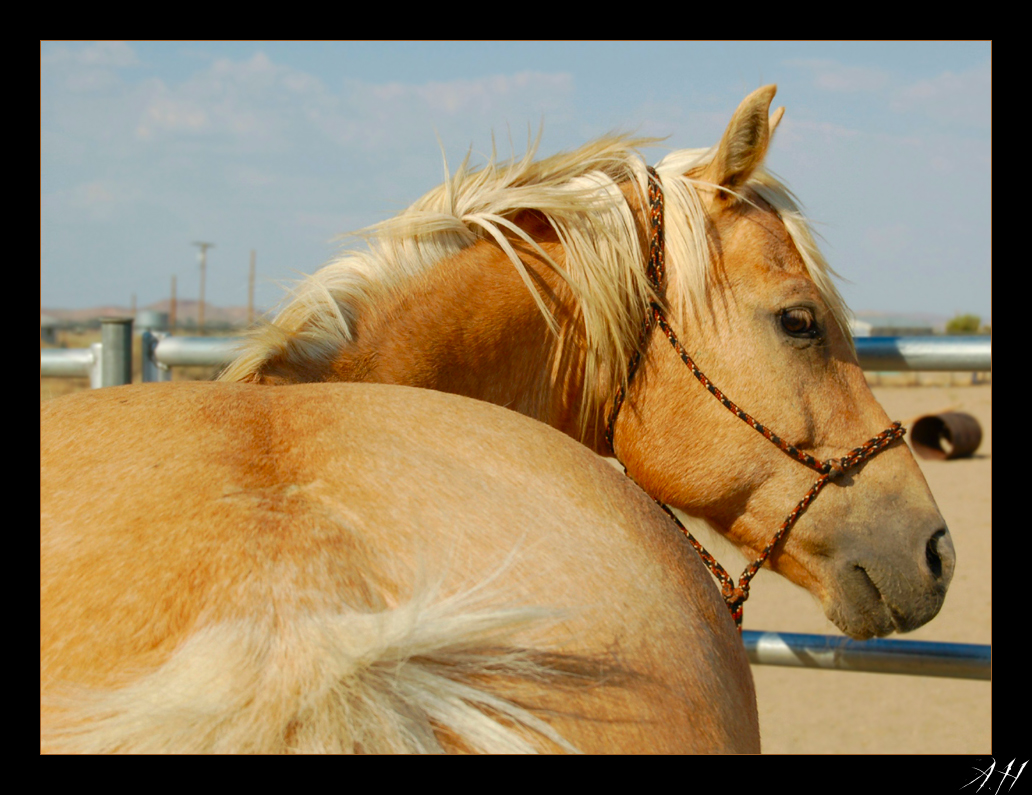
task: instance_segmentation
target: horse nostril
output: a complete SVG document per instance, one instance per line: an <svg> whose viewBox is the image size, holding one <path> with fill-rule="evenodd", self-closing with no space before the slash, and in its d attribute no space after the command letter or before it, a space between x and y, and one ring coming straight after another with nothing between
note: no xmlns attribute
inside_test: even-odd
<svg viewBox="0 0 1032 795"><path fill-rule="evenodd" d="M942 577L942 560L938 550L939 540L945 536L946 530L942 528L933 534L926 544L925 554L929 569L935 578L938 579Z"/></svg>

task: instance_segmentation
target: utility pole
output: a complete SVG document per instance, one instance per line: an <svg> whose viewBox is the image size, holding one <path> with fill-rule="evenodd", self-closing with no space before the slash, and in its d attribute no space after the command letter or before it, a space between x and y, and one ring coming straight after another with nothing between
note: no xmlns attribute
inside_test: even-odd
<svg viewBox="0 0 1032 795"><path fill-rule="evenodd" d="M249 271L248 294L247 325L249 329L253 322L254 298L255 266L255 260L256 254L255 250L251 250L250 255L250 266Z"/></svg>
<svg viewBox="0 0 1032 795"><path fill-rule="evenodd" d="M194 242L192 243L200 248L199 260L200 262L200 290L198 316L199 334L204 335L205 317L205 288L206 266L206 252L208 248L214 247L214 243L202 242Z"/></svg>
<svg viewBox="0 0 1032 795"><path fill-rule="evenodd" d="M170 332L174 333L176 329L177 313L176 279L176 274L171 276L171 291L169 312L170 316L169 323L169 328Z"/></svg>

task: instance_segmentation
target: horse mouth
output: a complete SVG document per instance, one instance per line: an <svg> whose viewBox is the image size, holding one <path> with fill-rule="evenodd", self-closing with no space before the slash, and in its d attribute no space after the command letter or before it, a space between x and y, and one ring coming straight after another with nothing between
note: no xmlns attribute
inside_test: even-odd
<svg viewBox="0 0 1032 795"><path fill-rule="evenodd" d="M915 627L899 609L892 605L865 567L854 563L850 576L844 580L838 603L830 606L827 615L842 632L858 640L865 640L875 636L880 637L896 632L904 632Z"/></svg>
<svg viewBox="0 0 1032 795"><path fill-rule="evenodd" d="M905 616L898 611L885 597L884 593L877 585L863 566L858 564L854 567L876 599L881 609L878 613L886 616L890 625L884 632L876 632L879 636L889 634L894 631L899 632L904 632L911 628ZM883 626L885 621L880 621L878 625Z"/></svg>

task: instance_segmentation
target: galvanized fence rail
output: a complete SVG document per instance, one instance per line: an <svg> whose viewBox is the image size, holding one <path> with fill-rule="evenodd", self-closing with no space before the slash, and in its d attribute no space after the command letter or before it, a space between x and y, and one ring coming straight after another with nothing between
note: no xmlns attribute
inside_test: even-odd
<svg viewBox="0 0 1032 795"><path fill-rule="evenodd" d="M750 663L758 664L883 673L991 680L991 649L989 645L877 639L860 641L838 636L746 630L742 635Z"/></svg>
<svg viewBox="0 0 1032 795"><path fill-rule="evenodd" d="M904 336L899 337L860 337L855 340L859 360L863 369L873 371L938 371L991 372L991 336ZM87 349L41 349L41 377L90 377L92 387L119 385L131 381L125 364L131 359L132 321L124 318L110 318L102 320L102 342ZM231 362L243 339L236 337L175 337L164 332L145 329L142 334L141 369L144 382L171 380L170 368L177 366L221 366Z"/></svg>
<svg viewBox="0 0 1032 795"><path fill-rule="evenodd" d="M845 637L746 630L742 636L750 662L756 664L974 679L991 681L991 645L892 640L856 641ZM860 337L855 340L860 365L867 371L946 371L991 372L991 337L975 336L907 337ZM41 349L41 377L90 377L92 388L125 384L131 382L132 324L131 318L109 318L102 320L102 341L86 349ZM141 336L141 367L143 382L170 381L172 366L222 366L232 361L243 338L178 337L145 328Z"/></svg>

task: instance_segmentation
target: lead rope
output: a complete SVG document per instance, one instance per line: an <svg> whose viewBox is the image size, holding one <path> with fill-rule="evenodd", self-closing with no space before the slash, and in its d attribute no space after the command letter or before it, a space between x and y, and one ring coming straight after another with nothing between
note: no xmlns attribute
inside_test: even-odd
<svg viewBox="0 0 1032 795"><path fill-rule="evenodd" d="M658 325L693 375L727 409L791 457L818 472L820 476L784 521L756 560L748 565L736 585L729 574L679 520L670 508L659 500L655 500L676 524L720 583L722 595L740 633L744 604L748 596L751 581L778 544L824 487L831 481L880 452L906 433L900 422L895 422L887 429L839 459L818 460L786 442L731 401L702 373L681 344L667 321L662 306L653 299L642 324L637 347L630 359L626 384L619 387L605 430L607 446L615 454L613 437L616 418L626 395L626 390L639 365L646 341L654 325ZM665 279L664 213L663 194L655 168L648 166L648 194L650 225L649 255L645 274L656 296L663 296Z"/></svg>

